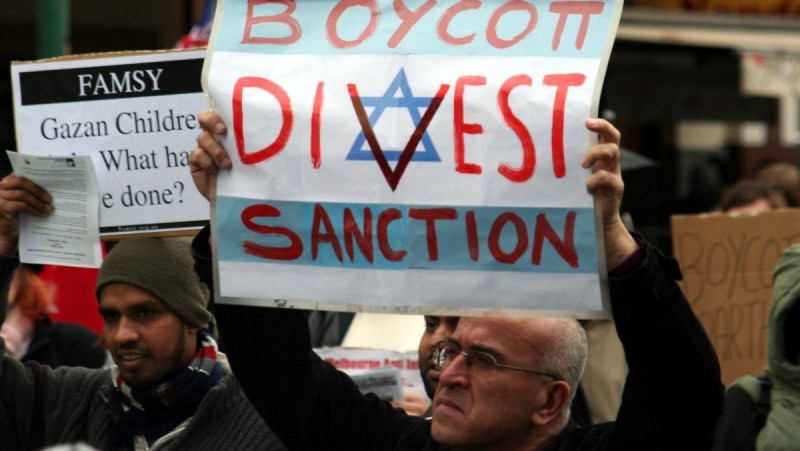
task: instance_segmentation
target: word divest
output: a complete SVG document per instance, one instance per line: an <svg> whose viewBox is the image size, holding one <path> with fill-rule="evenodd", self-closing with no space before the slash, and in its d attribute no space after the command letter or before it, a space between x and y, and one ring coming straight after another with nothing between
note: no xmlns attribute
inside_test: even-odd
<svg viewBox="0 0 800 451"><path fill-rule="evenodd" d="M232 156L233 168L218 177L214 224L217 239L219 291L225 302L338 310L426 313L519 315L549 313L587 317L604 316L603 263L593 200L584 187L588 172L579 163L593 141L584 121L595 115L602 80L619 19L622 1L447 1L421 0L263 1L219 2L203 73L204 88L214 108L229 125L222 142Z"/></svg>

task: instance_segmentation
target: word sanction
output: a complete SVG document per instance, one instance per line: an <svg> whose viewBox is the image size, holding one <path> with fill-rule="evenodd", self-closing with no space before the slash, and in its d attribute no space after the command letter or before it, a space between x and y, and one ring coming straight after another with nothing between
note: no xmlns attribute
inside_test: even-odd
<svg viewBox="0 0 800 451"><path fill-rule="evenodd" d="M521 271L552 270L563 272L584 271L594 263L580 259L589 255L587 247L593 234L594 223L592 209L550 209L483 207L413 207L401 205L352 204L278 201L253 203L242 200L236 210L240 210L241 232L237 232L244 259L328 266L393 269L412 268L466 269L480 265L500 270Z"/></svg>

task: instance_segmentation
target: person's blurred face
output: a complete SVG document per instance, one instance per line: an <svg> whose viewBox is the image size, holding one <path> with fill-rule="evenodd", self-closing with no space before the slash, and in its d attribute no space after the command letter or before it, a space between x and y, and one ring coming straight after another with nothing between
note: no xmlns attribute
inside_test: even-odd
<svg viewBox="0 0 800 451"><path fill-rule="evenodd" d="M459 317L445 316L430 316L426 315L424 318L425 322L425 330L421 338L418 350L418 359L421 375L427 395L431 400L433 398L439 378L439 371L432 368L432 361L434 345L452 335L459 321Z"/></svg>
<svg viewBox="0 0 800 451"><path fill-rule="evenodd" d="M509 449L522 449L530 444L531 435L537 433L533 420L534 414L546 403L553 384L564 384L547 377L520 371L498 369L489 374L478 374L475 368L468 367L465 357L458 355L441 372L433 404L432 436L439 443L454 449L504 450ZM492 355L498 363L536 370L543 351L541 344L547 341L549 331L544 320L463 317L449 341L457 344L464 353L481 351Z"/></svg>
<svg viewBox="0 0 800 451"><path fill-rule="evenodd" d="M196 352L196 336L198 329L187 325L160 300L148 292L131 285L120 283L106 285L100 296L100 313L103 319L103 332L104 340L123 378L129 386L139 389L152 387L163 382L187 367Z"/></svg>

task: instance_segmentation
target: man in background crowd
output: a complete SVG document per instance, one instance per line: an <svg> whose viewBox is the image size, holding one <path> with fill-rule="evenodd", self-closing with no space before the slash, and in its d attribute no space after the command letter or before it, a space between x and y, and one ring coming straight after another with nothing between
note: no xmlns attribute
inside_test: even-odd
<svg viewBox="0 0 800 451"><path fill-rule="evenodd" d="M248 450L253 449L280 450L286 449L247 401L206 327L212 317L206 307L209 294L194 272L189 238L123 240L109 252L100 269L96 292L103 323L103 337L116 365L108 369L62 368L56 371L32 361L25 364L6 356L0 362L0 442L5 450L25 450L65 443L83 442L98 449L136 449ZM44 215L52 211L51 196L33 182L12 174L0 181L0 281L3 299L0 305L0 320L5 319L6 298L11 278L18 263L15 255L19 225L16 213Z"/></svg>
<svg viewBox="0 0 800 451"><path fill-rule="evenodd" d="M440 371L434 367L434 353L437 344L452 336L458 323L459 317L455 316L440 316L424 315L425 327L418 346L418 362L422 381L428 400L416 394L409 394L403 401L393 401L393 405L404 410L408 414L426 417L431 415L431 405L428 399L432 400L438 383Z"/></svg>

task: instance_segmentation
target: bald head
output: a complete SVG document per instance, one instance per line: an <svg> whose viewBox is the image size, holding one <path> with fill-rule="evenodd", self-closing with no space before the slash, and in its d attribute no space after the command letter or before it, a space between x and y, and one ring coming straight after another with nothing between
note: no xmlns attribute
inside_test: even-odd
<svg viewBox="0 0 800 451"><path fill-rule="evenodd" d="M462 318L454 337L458 340L459 332L477 328L496 334L497 339L503 340L528 362L536 362L537 370L557 375L569 384L573 396L582 376L588 350L586 333L578 321L571 318L473 318Z"/></svg>

